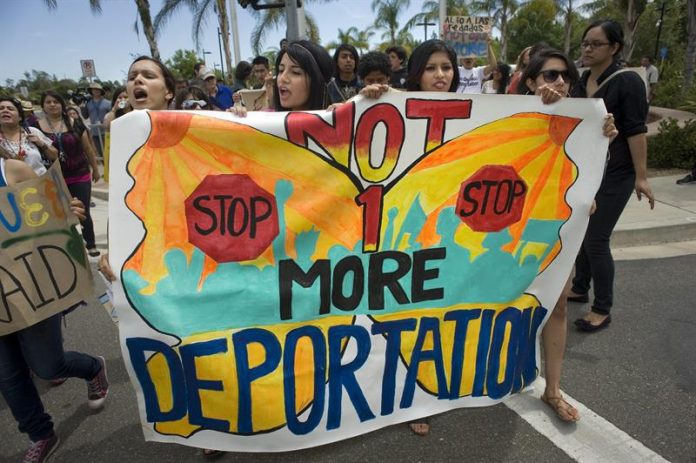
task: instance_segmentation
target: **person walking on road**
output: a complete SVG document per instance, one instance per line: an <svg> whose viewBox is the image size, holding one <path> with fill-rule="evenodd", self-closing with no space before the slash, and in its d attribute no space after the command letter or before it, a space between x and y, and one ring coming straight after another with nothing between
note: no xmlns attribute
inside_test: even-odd
<svg viewBox="0 0 696 463"><path fill-rule="evenodd" d="M647 161L646 120L648 108L643 80L635 73L621 68L618 57L624 43L622 27L613 20L599 20L589 25L584 32L581 46L583 63L589 67L573 90L573 96L602 98L608 112L614 115L619 133L609 146L609 157L605 174L596 197L597 212L591 217L581 249L576 261L576 273L568 300L576 302L589 302L590 283L594 283L594 301L589 312L574 322L580 331L594 332L608 326L612 319L610 314L613 302L614 263L610 248L610 236L633 191L640 200L647 196L650 208L654 208L655 199L647 179Z"/></svg>
<svg viewBox="0 0 696 463"><path fill-rule="evenodd" d="M46 413L41 399L31 376L31 371L41 378L48 380L60 378L76 377L86 380L88 388L88 406L94 410L103 407L109 388L106 369L106 363L103 357L94 357L80 352L64 352L62 343L61 322L63 314L59 313L31 326L7 335L0 336L0 390L19 427L20 432L28 434L31 444L23 458L23 463L40 463L46 461L59 445L59 439L55 432L51 416ZM9 186L37 177L34 171L26 164L18 160L0 158L0 187ZM73 199L70 207L79 218L84 219L84 207L80 201Z"/></svg>

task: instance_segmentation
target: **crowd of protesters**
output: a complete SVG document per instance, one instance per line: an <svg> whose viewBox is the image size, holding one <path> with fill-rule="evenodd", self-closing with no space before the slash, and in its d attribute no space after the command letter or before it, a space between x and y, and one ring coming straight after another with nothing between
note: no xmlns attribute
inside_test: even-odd
<svg viewBox="0 0 696 463"><path fill-rule="evenodd" d="M250 110L278 111L321 110L345 103L358 95L368 98L380 98L385 92L404 91L537 95L546 105L564 98L602 98L609 112L602 133L611 140L605 175L596 198L596 207L576 262L575 278L570 278L542 333L547 384L542 399L562 421L578 421L580 413L560 395L560 381L567 326L566 301L590 302L590 286L595 294L589 312L574 322L578 330L590 333L606 328L611 321L614 271L609 238L632 192L647 198L652 209L655 201L646 176L646 122L649 101L658 78L649 59L644 60L650 86L647 90L641 77L622 68L619 58L623 45L623 31L617 22L607 20L594 22L583 33L581 61L586 70L580 75L574 61L546 44L532 44L523 50L514 67L497 60L489 41L487 57L479 67L474 56L459 57L443 40L427 40L415 48L410 55L399 45L361 55L351 44L338 45L332 57L324 48L307 40L283 41L273 67L263 55L236 65L234 84L229 87L201 62L194 67L188 79L175 80L171 72L158 60L141 56L130 65L126 87L115 89L108 100L106 90L96 83L90 84L91 99L80 107L53 91L44 92L40 101L43 116L39 118L27 111L32 108L10 97L0 99L0 187L43 172L57 158L75 201L75 209L83 221L83 236L89 255L98 256L89 210L91 182L99 180L97 157L104 156L107 165L111 121L133 110L223 110L243 116ZM101 406L108 390L104 359L62 351L59 321L52 320L0 338L0 388L20 427L33 440L24 461L43 462L55 449L59 442L29 375L30 369L47 379L75 376L88 380L90 404ZM425 436L429 430L427 420L421 419L409 424L414 433ZM98 268L110 279L115 279L106 254L101 256ZM51 355L25 348L34 343L51 350ZM249 108L247 96L263 103ZM42 329L43 342L35 343L38 329ZM20 167L23 160L30 169Z"/></svg>

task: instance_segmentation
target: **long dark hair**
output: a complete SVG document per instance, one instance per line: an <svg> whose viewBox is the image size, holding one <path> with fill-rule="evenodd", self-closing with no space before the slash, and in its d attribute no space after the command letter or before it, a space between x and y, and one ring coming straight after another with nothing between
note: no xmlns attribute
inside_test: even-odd
<svg viewBox="0 0 696 463"><path fill-rule="evenodd" d="M4 96L0 96L0 102L7 101L11 103L17 110L20 118L19 123L20 127L25 125L26 117L20 101L15 98L11 97Z"/></svg>
<svg viewBox="0 0 696 463"><path fill-rule="evenodd" d="M414 49L408 61L406 91L421 91L420 82L430 56L434 53L438 52L442 52L446 53L453 67L454 75L450 87L449 92L454 92L457 88L459 84L459 72L457 64L457 59L455 51L442 40L432 39L424 42Z"/></svg>
<svg viewBox="0 0 696 463"><path fill-rule="evenodd" d="M277 70L285 53L302 68L307 73L309 81L309 96L307 104L309 110L316 110L325 109L328 101L326 93L326 87L332 76L333 70L333 62L331 58L324 48L312 42L304 40L290 42L285 50L281 50L278 54L275 65ZM282 106L280 102L279 93L276 88L273 98L273 105L276 111L288 111L289 109Z"/></svg>
<svg viewBox="0 0 696 463"><path fill-rule="evenodd" d="M510 74L511 68L508 64L504 63L498 63L495 70L499 72L501 76L500 81L496 90L496 94L505 94L508 85L510 80ZM491 81L493 78L491 75Z"/></svg>
<svg viewBox="0 0 696 463"><path fill-rule="evenodd" d="M115 89L111 99L111 107L112 109L118 100L120 94L126 92L126 87L122 86ZM115 118L121 117L123 115L127 113L126 108L118 108L115 112ZM128 105L131 103L127 103Z"/></svg>
<svg viewBox="0 0 696 463"><path fill-rule="evenodd" d="M340 44L336 49L333 56L334 66L334 77L338 79L340 78L340 72L338 64L338 59L341 51L348 51L352 56L354 60L355 65L354 72L354 76L357 72L360 59L357 50L353 45L347 44Z"/></svg>
<svg viewBox="0 0 696 463"><path fill-rule="evenodd" d="M78 136L78 140L82 134L77 125L73 123L72 119L67 115L67 107L66 103L64 99L61 95L54 91L50 90L45 90L41 95L40 104L43 110L45 101L47 97L51 97L57 100L61 106L61 116L64 123L68 131L73 133Z"/></svg>
<svg viewBox="0 0 696 463"><path fill-rule="evenodd" d="M618 44L619 46L613 57L614 61L619 59L619 55L624 46L624 34L621 26L617 21L606 19L601 19L594 22L587 26L582 35L583 40L589 30L599 26L606 36L611 46Z"/></svg>
<svg viewBox="0 0 696 463"><path fill-rule="evenodd" d="M516 93L521 94L526 94L533 93L528 87L526 83L527 79L535 80L541 72L544 65L549 59L555 58L563 61L567 68L569 77L568 82L570 87L569 90L579 81L579 75L577 69L573 61L568 58L565 54L558 50L546 48L535 54L530 56L530 60L528 65L523 72L520 79Z"/></svg>
<svg viewBox="0 0 696 463"><path fill-rule="evenodd" d="M156 64L161 71L164 79L166 88L171 94L173 99L176 92L176 80L171 72L166 65L165 65L159 60L155 58L148 56L144 55L138 57L133 61L129 67L129 75L130 73L130 68L137 62L146 60L151 61Z"/></svg>

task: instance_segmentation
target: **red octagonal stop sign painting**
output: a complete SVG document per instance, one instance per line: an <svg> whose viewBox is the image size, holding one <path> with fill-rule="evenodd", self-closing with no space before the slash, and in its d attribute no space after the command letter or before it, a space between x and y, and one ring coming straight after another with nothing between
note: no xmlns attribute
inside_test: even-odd
<svg viewBox="0 0 696 463"><path fill-rule="evenodd" d="M461 184L456 207L457 214L473 231L492 232L499 231L519 221L521 217L528 187L524 181L511 166L492 165L482 167L470 177Z"/></svg>
<svg viewBox="0 0 696 463"><path fill-rule="evenodd" d="M208 175L190 195L185 202L185 209L188 231L189 242L196 246L217 262L226 262L252 260L258 257L267 249L279 232L277 205L274 196L254 182L248 175L230 174Z"/></svg>

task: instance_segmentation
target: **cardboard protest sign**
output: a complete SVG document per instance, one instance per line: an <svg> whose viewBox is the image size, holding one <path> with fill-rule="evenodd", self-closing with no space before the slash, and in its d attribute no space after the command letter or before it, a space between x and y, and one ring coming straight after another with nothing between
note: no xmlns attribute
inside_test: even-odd
<svg viewBox="0 0 696 463"><path fill-rule="evenodd" d="M591 204L601 179L607 145L601 129L605 110L600 100L566 100L545 107L537 97L432 93L391 93L375 101L360 99L328 112L250 113L246 119L213 112L134 112L115 121L110 196L110 258L121 279L114 287L124 359L138 396L146 439L237 451L285 451L337 441L396 423L461 407L491 405L533 383L539 372L538 336L565 283L584 234Z"/></svg>
<svg viewBox="0 0 696 463"><path fill-rule="evenodd" d="M90 296L92 291L92 276L82 238L76 227L79 221L69 208L71 196L62 177L59 163L55 163L42 177L12 186L0 188L0 336L8 334L32 325L66 309Z"/></svg>
<svg viewBox="0 0 696 463"><path fill-rule="evenodd" d="M243 89L238 91L241 97L244 104L248 111L257 111L269 108L269 103L267 97L266 90L262 88L263 89Z"/></svg>
<svg viewBox="0 0 696 463"><path fill-rule="evenodd" d="M443 40L456 52L459 59L466 57L487 57L488 53L488 48L487 43L490 36L493 22L491 17L463 16L447 16L443 25Z"/></svg>

